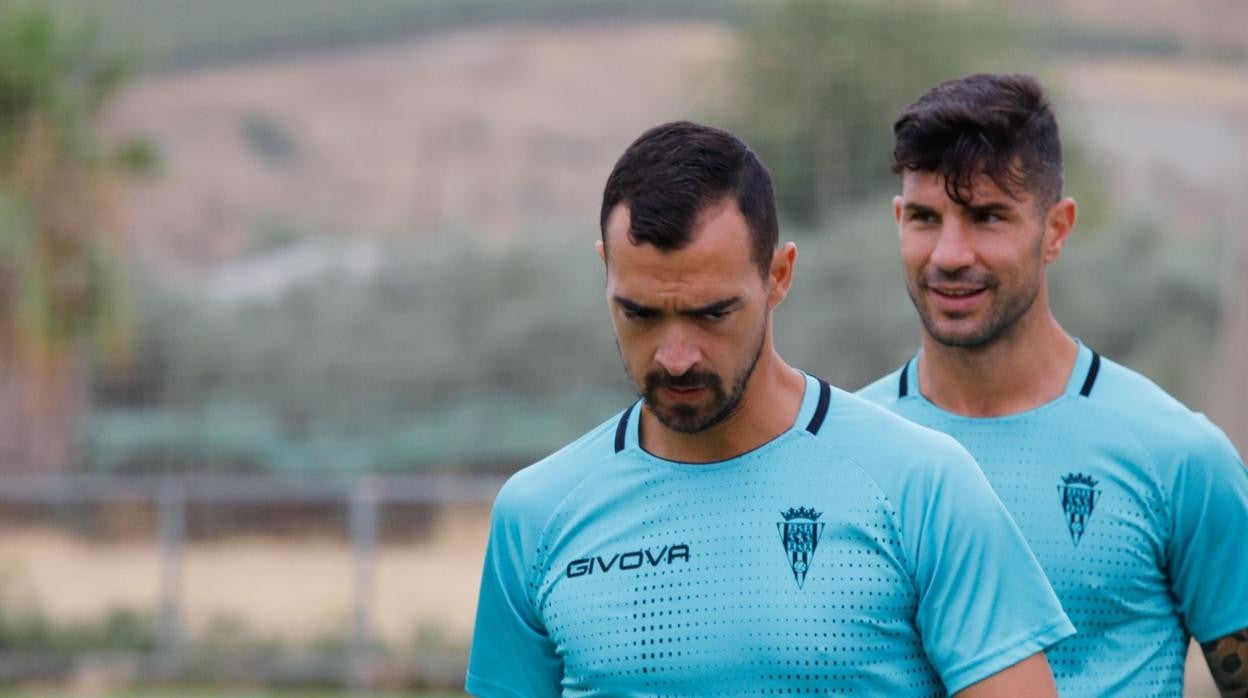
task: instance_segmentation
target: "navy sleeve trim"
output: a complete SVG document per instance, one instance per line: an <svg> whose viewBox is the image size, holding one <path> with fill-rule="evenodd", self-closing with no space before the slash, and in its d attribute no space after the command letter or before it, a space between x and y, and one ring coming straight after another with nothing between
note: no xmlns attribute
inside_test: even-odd
<svg viewBox="0 0 1248 698"><path fill-rule="evenodd" d="M813 434L817 434L825 419L829 407L831 394L831 388L829 384L822 379L816 378L820 386L820 391L817 405L814 413L806 428L807 431Z"/></svg>
<svg viewBox="0 0 1248 698"><path fill-rule="evenodd" d="M634 408L639 403L635 403L623 412L617 426L614 444L614 449L615 453L619 453L624 449L626 441L627 427L629 422L629 418Z"/></svg>
<svg viewBox="0 0 1248 698"><path fill-rule="evenodd" d="M899 383L898 398L906 398L908 394L908 374L911 361L908 360L900 372Z"/></svg>
<svg viewBox="0 0 1248 698"><path fill-rule="evenodd" d="M1098 374L1100 366L1100 356L1093 350L1091 363L1087 375L1080 392L1080 396L1088 397L1092 390Z"/></svg>

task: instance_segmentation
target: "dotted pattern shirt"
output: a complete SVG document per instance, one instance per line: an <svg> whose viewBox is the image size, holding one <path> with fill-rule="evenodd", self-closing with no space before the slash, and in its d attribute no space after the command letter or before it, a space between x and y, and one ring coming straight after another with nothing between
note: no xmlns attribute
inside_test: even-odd
<svg viewBox="0 0 1248 698"><path fill-rule="evenodd" d="M968 418L942 410L923 397L918 390L917 360L862 390L860 394L916 422L954 436L974 456L1032 546L1079 633L1047 652L1062 696L1180 696L1189 636L1205 642L1248 626L1248 563L1241 533L1248 528L1248 472L1225 436L1202 415L1191 412L1150 381L1082 346L1064 394L1052 402L1020 414L996 418Z"/></svg>
<svg viewBox="0 0 1248 698"><path fill-rule="evenodd" d="M495 501L466 688L481 696L655 696L828 695L944 696L995 673L1072 634L1072 628L1019 531L968 454L952 440L808 376L805 396L793 428L757 449L725 462L692 465L662 460L638 446L639 403L552 456L512 476Z"/></svg>

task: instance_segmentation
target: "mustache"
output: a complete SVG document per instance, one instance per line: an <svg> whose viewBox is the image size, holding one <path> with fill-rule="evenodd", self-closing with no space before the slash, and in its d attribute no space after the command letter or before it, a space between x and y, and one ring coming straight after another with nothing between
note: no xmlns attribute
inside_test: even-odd
<svg viewBox="0 0 1248 698"><path fill-rule="evenodd" d="M924 270L919 280L922 285L927 286L946 284L960 284L989 287L997 285L995 277L986 272L963 268L952 271L948 271L933 267Z"/></svg>
<svg viewBox="0 0 1248 698"><path fill-rule="evenodd" d="M703 387L717 388L720 383L719 376L713 373L698 371L688 371L678 376L674 376L661 369L647 373L645 377L645 386L648 393L663 387L675 389L689 389Z"/></svg>

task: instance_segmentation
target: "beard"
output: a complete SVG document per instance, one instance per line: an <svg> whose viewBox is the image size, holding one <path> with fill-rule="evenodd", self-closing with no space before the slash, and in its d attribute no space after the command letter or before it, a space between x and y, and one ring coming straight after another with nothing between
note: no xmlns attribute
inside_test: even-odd
<svg viewBox="0 0 1248 698"><path fill-rule="evenodd" d="M926 288L930 285L942 283L962 283L984 287L995 293L1001 289L999 281L991 274L966 270L949 273L935 269L923 272L919 279L907 281L907 292L928 335L939 344L950 347L966 349L982 349L992 344L1007 334L1033 305L1039 293L1040 286L1039 281L1011 296L996 298L997 302L986 309L986 317L973 326L958 328L943 324L937 313L926 306L922 300Z"/></svg>
<svg viewBox="0 0 1248 698"><path fill-rule="evenodd" d="M711 428L721 423L734 413L740 405L746 387L760 359L765 344L766 334L764 326L750 360L745 368L732 378L730 388L726 390L724 378L714 372L691 369L676 377L660 368L646 374L640 394L656 419L667 428L683 434L695 434ZM706 388L710 394L710 403L704 406L688 404L666 404L658 397L661 388L687 389Z"/></svg>

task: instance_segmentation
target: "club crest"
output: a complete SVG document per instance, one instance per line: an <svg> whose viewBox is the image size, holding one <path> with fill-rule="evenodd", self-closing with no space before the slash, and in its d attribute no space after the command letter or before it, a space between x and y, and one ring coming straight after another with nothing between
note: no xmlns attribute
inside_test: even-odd
<svg viewBox="0 0 1248 698"><path fill-rule="evenodd" d="M1058 486L1061 503L1066 516L1069 530L1073 544L1078 545L1086 530L1087 525L1101 492L1095 488L1098 482L1089 475L1078 473L1071 473L1061 478L1064 484Z"/></svg>
<svg viewBox="0 0 1248 698"><path fill-rule="evenodd" d="M825 524L817 521L821 514L811 508L799 507L782 512L783 522L776 522L797 586L802 588Z"/></svg>

